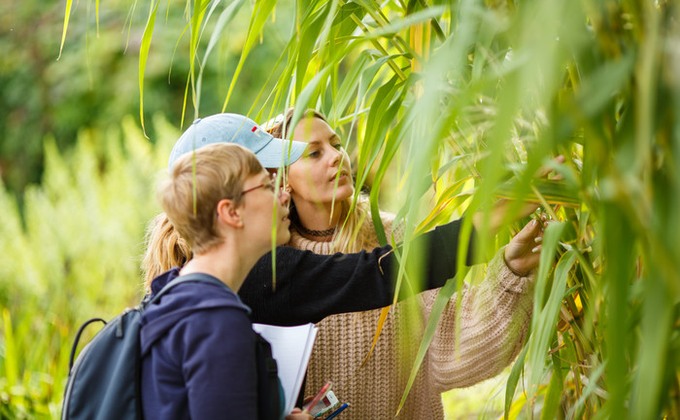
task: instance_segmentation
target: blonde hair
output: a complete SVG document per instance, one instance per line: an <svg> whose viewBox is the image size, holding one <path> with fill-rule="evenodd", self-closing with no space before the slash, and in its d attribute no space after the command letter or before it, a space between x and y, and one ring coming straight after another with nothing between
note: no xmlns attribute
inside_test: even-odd
<svg viewBox="0 0 680 420"><path fill-rule="evenodd" d="M174 267L181 267L193 257L191 249L185 240L179 235L165 213L162 212L152 219L147 227L146 236L146 250L142 262L142 268L144 279L144 285L146 292L150 291L151 282L159 275L168 270Z"/></svg>
<svg viewBox="0 0 680 420"><path fill-rule="evenodd" d="M249 177L262 172L263 168L253 153L241 146L234 144L219 143L206 146L180 157L175 163L171 171L171 177L163 182L159 189L160 202L166 214L179 233L187 242L194 253L200 254L209 250L221 242L223 238L218 233L215 214L217 203L224 198L232 199L237 206L240 202L244 181Z"/></svg>
<svg viewBox="0 0 680 420"><path fill-rule="evenodd" d="M262 172L263 168L253 153L244 147L234 144L219 143L206 146L179 158L173 166L170 177L159 186L159 199L165 212L155 217L149 225L147 233L147 248L142 264L147 291L155 277L173 267L182 265L192 258L193 253L204 253L224 240L217 231L215 214L217 203L224 198L232 199L238 206L242 197L243 183L249 177Z"/></svg>
<svg viewBox="0 0 680 420"><path fill-rule="evenodd" d="M364 227L370 218L370 214L368 200L365 195L359 194L355 202L353 196L335 204L340 206L341 211L340 216L341 226L335 233L331 242L331 248L332 252L351 253L358 252L366 248L365 244L359 239L367 236L359 234L360 230ZM293 118L294 108L290 108L285 114L279 116L271 123L265 125L268 132L275 137L283 139L295 128L290 126ZM325 116L316 110L309 109L304 111L303 118L317 118L327 123L328 122ZM299 223L299 217L294 206L294 200L291 200L291 211L289 217ZM354 210L350 212L353 202L355 203ZM370 244L369 248L374 247Z"/></svg>

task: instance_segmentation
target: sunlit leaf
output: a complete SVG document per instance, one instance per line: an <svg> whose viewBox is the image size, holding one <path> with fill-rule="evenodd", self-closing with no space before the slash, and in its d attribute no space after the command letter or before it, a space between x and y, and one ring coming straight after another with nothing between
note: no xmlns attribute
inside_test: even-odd
<svg viewBox="0 0 680 420"><path fill-rule="evenodd" d="M59 51L59 56L58 54L57 60L59 60L61 56L65 42L67 31L69 24L72 5L72 0L66 0L64 19L62 34Z"/></svg>
<svg viewBox="0 0 680 420"><path fill-rule="evenodd" d="M157 10L160 0L154 0L151 4L151 8L143 34L140 48L139 61L139 70L138 77L140 100L139 114L142 130L145 131L144 114L144 76L154 29Z"/></svg>

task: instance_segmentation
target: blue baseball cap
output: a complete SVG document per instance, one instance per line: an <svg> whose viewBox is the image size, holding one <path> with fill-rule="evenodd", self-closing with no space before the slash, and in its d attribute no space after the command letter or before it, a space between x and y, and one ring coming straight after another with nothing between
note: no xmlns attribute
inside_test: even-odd
<svg viewBox="0 0 680 420"><path fill-rule="evenodd" d="M242 115L229 113L221 113L202 118L196 119L186 131L179 138L171 151L168 166L170 170L177 159L181 156L207 145L217 143L233 143L238 144L252 151L264 168L276 168L290 165L300 158L308 145L304 142L279 139L275 138L261 128L252 120Z"/></svg>

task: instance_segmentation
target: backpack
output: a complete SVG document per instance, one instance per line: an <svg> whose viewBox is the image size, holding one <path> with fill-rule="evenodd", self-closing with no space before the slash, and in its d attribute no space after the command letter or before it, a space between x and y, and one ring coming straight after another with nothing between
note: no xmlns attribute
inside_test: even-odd
<svg viewBox="0 0 680 420"><path fill-rule="evenodd" d="M69 361L69 373L65 390L62 408L62 420L90 419L113 420L127 419L142 420L141 383L141 357L140 334L142 313L147 306L158 299L178 284L188 282L202 282L223 284L210 276L199 274L191 274L176 278L168 284L152 298L146 297L137 307L129 308L108 323L100 318L94 318L83 323L77 332L71 351ZM271 345L256 333L256 354L258 378L258 410L260 419L280 419L282 410L281 391L276 360L272 357ZM83 349L74 363L74 359L80 337L87 326L96 322L101 322L106 325Z"/></svg>

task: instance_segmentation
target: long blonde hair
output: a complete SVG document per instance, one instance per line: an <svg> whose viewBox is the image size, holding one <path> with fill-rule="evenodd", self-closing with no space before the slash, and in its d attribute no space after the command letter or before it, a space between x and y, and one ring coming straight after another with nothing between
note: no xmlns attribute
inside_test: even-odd
<svg viewBox="0 0 680 420"><path fill-rule="evenodd" d="M145 240L146 250L142 262L142 268L145 290L149 292L152 280L169 269L182 266L191 259L193 255L191 249L187 243L178 233L168 218L164 211L152 219L147 226L146 236Z"/></svg>
<svg viewBox="0 0 680 420"><path fill-rule="evenodd" d="M367 197L363 194L359 194L355 202L354 195L336 204L340 206L340 215L341 227L335 233L331 242L331 250L334 252L349 253L358 252L366 248L366 244L361 240L367 236L360 233L361 229L372 227L370 220L370 211ZM264 124L265 129L276 138L284 139L295 127L290 126L293 118L294 108L290 108L286 113L278 117L270 123ZM316 110L308 109L303 114L303 118L317 118L327 123L328 122L325 116ZM289 217L299 223L299 217L294 205L294 200L291 199L291 211ZM355 203L354 210L350 212L353 202Z"/></svg>

